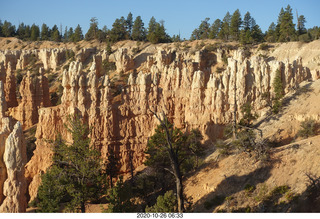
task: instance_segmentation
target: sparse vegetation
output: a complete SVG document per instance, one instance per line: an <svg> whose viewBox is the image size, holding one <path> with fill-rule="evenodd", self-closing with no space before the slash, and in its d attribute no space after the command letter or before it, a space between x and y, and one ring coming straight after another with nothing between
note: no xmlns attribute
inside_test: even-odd
<svg viewBox="0 0 320 219"><path fill-rule="evenodd" d="M276 77L275 77L272 85L274 90L274 95L272 107L272 112L275 114L279 113L281 109L282 105L282 98L284 93L283 88L281 73L280 69L279 68L276 72Z"/></svg>
<svg viewBox="0 0 320 219"><path fill-rule="evenodd" d="M306 138L316 135L316 130L318 125L315 120L312 119L308 119L300 123L300 129L297 134L299 137Z"/></svg>
<svg viewBox="0 0 320 219"><path fill-rule="evenodd" d="M172 190L169 191L168 191L162 196L163 195L158 196L156 204L150 207L148 205L144 211L152 213L153 212L168 212L166 213L172 212L176 212L177 210L176 208L177 204L177 200L175 195L174 195Z"/></svg>

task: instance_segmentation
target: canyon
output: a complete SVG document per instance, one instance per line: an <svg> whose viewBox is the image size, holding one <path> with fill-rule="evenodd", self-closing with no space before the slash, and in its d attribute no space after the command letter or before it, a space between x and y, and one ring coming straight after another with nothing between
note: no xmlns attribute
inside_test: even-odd
<svg viewBox="0 0 320 219"><path fill-rule="evenodd" d="M0 212L25 212L27 204L36 198L38 188L41 182L41 176L51 164L52 152L50 140L54 140L59 132L66 141L71 141L71 136L65 126L69 115L77 114L91 127L90 134L91 144L100 150L103 160L107 158L112 149L120 159L121 166L120 173L125 175L144 167L145 151L148 140L159 123L152 112L166 116L175 126L184 130L199 129L203 136L203 143L213 148L215 140L222 137L225 126L231 123L235 111L239 122L242 117L241 106L249 102L260 119L267 115L270 110L269 104L274 96L273 82L279 70L285 94L289 94L299 89L301 83L317 81L320 77L320 40L307 43L294 42L279 44L269 44L267 49L262 49L257 45L250 48L246 48L230 43L221 43L211 40L163 44L141 43L130 41L118 42L112 46L112 53L108 54L105 46L94 41L75 44L52 44L45 42L36 48L23 49L17 42L17 48L0 50L0 117L1 121L0 166ZM35 127L35 148L30 159L26 157L27 144L23 132ZM310 117L319 122L320 116L315 109L312 113L307 111L298 113L291 120L303 120ZM282 132L281 137L289 139L297 134L298 123L289 131ZM281 138L275 134L280 127L265 129L264 136ZM58 95L61 101L53 104L52 94ZM4 44L5 39L1 39L0 45Z"/></svg>

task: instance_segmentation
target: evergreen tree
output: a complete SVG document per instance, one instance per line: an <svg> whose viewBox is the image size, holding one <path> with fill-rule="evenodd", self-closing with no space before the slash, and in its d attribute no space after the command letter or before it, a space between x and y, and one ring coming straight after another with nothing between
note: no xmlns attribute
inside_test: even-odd
<svg viewBox="0 0 320 219"><path fill-rule="evenodd" d="M133 24L133 16L131 12L129 12L129 13L126 20L126 25L128 34L130 39L131 39Z"/></svg>
<svg viewBox="0 0 320 219"><path fill-rule="evenodd" d="M230 25L230 35L232 39L237 41L238 39L239 41L240 33L240 27L242 23L241 16L239 9L237 9L233 14L231 18Z"/></svg>
<svg viewBox="0 0 320 219"><path fill-rule="evenodd" d="M155 33L157 26L157 24L156 19L152 16L149 22L147 32L147 39L149 42L153 42L157 41L155 39L156 35L155 37Z"/></svg>
<svg viewBox="0 0 320 219"><path fill-rule="evenodd" d="M200 38L200 32L198 28L194 29L191 35L190 40L199 40Z"/></svg>
<svg viewBox="0 0 320 219"><path fill-rule="evenodd" d="M220 39L227 40L230 38L230 27L231 17L229 12L227 12L222 22L221 31L220 29L219 35L218 35Z"/></svg>
<svg viewBox="0 0 320 219"><path fill-rule="evenodd" d="M95 39L97 39L98 29L99 31L98 26L98 22L96 17L92 17L90 20L90 26L86 34L85 35L85 40L89 41Z"/></svg>
<svg viewBox="0 0 320 219"><path fill-rule="evenodd" d="M279 29L279 37L278 41L282 42L286 42L291 41L296 39L296 34L295 36L296 31L295 30L295 26L293 23L293 18L292 9L289 4L283 13L282 11L279 17L280 24Z"/></svg>
<svg viewBox="0 0 320 219"><path fill-rule="evenodd" d="M50 34L52 42L53 41L60 42L61 40L60 32L59 31L57 25L54 25L51 30Z"/></svg>
<svg viewBox="0 0 320 219"><path fill-rule="evenodd" d="M275 113L275 114L279 112L282 105L282 101L281 100L284 94L283 85L282 81L281 72L279 68L276 72L276 75L273 81L273 85L274 95L272 109L273 113Z"/></svg>
<svg viewBox="0 0 320 219"><path fill-rule="evenodd" d="M36 41L39 40L40 36L40 31L38 26L34 24L31 26L31 39L32 41Z"/></svg>
<svg viewBox="0 0 320 219"><path fill-rule="evenodd" d="M164 212L168 213L172 212L176 212L177 200L175 195L174 195L172 190L168 191L162 196L163 195L161 195L157 197L157 201L155 205L150 207L148 205L145 210L147 213L160 212L158 213Z"/></svg>
<svg viewBox="0 0 320 219"><path fill-rule="evenodd" d="M41 29L41 40L49 40L50 38L50 32L49 27L45 24L43 22Z"/></svg>
<svg viewBox="0 0 320 219"><path fill-rule="evenodd" d="M250 12L248 12L244 15L243 24L243 29L244 31L251 30L252 26L252 18Z"/></svg>
<svg viewBox="0 0 320 219"><path fill-rule="evenodd" d="M82 30L79 24L78 24L74 31L74 33L72 39L73 42L78 42L82 40L83 40L83 35Z"/></svg>
<svg viewBox="0 0 320 219"><path fill-rule="evenodd" d="M112 26L112 28L110 32L110 40L113 42L115 42L123 40L128 39L128 34L126 28L126 22L124 18L124 17L119 18L121 19L116 19Z"/></svg>
<svg viewBox="0 0 320 219"><path fill-rule="evenodd" d="M306 20L304 16L305 15L300 15L298 18L298 23L297 27L298 31L298 35L301 35L306 33L307 31L305 27Z"/></svg>
<svg viewBox="0 0 320 219"><path fill-rule="evenodd" d="M103 211L105 212L112 213L129 212L133 212L133 208L134 206L130 201L131 193L131 189L127 186L124 184L122 176L121 176L115 186L109 189L108 190L106 199L108 204L108 208Z"/></svg>
<svg viewBox="0 0 320 219"><path fill-rule="evenodd" d="M257 43L262 41L264 36L259 26L260 25L257 25L254 18L252 18L252 22L251 35L252 41L253 43Z"/></svg>
<svg viewBox="0 0 320 219"><path fill-rule="evenodd" d="M196 143L200 138L194 140L187 137L189 133L183 133L178 129L173 127L173 125L169 122L167 118L161 119L155 114L159 121L160 121L160 125L156 129L154 135L150 137L147 145L147 149L145 153L148 155L145 164L148 166L154 167L157 171L161 171L163 169L169 171L173 176L175 180L176 184L176 191L178 203L177 211L182 212L184 208L183 187L182 181L183 169L184 165L194 156L193 152L202 150L195 150L194 146L195 147L201 147L201 144Z"/></svg>
<svg viewBox="0 0 320 219"><path fill-rule="evenodd" d="M24 23L20 23L17 30L17 37L20 39L25 39L26 25L25 27Z"/></svg>
<svg viewBox="0 0 320 219"><path fill-rule="evenodd" d="M29 25L28 24L25 28L25 34L24 39L26 40L30 40L31 34L31 29Z"/></svg>
<svg viewBox="0 0 320 219"><path fill-rule="evenodd" d="M269 42L276 42L277 40L276 26L274 22L272 22L269 27L266 35L266 41Z"/></svg>
<svg viewBox="0 0 320 219"><path fill-rule="evenodd" d="M132 39L136 41L145 41L146 39L146 32L144 26L144 24L140 16L137 16L133 24L132 31Z"/></svg>
<svg viewBox="0 0 320 219"><path fill-rule="evenodd" d="M214 39L218 38L219 33L222 25L222 21L220 19L216 19L212 25L211 28L209 36L210 39Z"/></svg>
<svg viewBox="0 0 320 219"><path fill-rule="evenodd" d="M85 206L88 201L96 200L102 194L105 184L105 174L102 169L102 163L99 152L90 145L90 140L88 137L89 129L77 116L73 118L69 118L69 123L66 127L72 136L72 144L68 145L59 137L57 139L54 144L54 149L53 164L43 176L44 181L42 183L39 188L40 193L38 194L39 206L44 208L40 209L45 212L51 210L56 211L58 206L63 202L67 204L67 208L71 211L76 212L79 208L81 212L85 212ZM49 210L43 206L50 206Z"/></svg>
<svg viewBox="0 0 320 219"><path fill-rule="evenodd" d="M68 38L70 38L68 34L68 29L66 25L63 37L63 42L65 42L65 43L70 41L70 39Z"/></svg>
<svg viewBox="0 0 320 219"><path fill-rule="evenodd" d="M15 34L16 29L14 25L13 25L9 22L5 20L2 26L2 35L5 37L13 37Z"/></svg>
<svg viewBox="0 0 320 219"><path fill-rule="evenodd" d="M199 39L208 39L209 37L210 30L210 26L209 22L210 18L204 18L206 19L202 21L198 29Z"/></svg>

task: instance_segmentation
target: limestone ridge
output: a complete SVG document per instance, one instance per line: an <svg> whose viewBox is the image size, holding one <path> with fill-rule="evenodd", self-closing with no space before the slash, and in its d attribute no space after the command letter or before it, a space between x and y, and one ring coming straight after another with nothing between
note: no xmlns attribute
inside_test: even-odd
<svg viewBox="0 0 320 219"><path fill-rule="evenodd" d="M26 194L27 190L27 183L26 179L24 175L25 171L24 167L27 161L26 148L22 127L20 122L14 122L11 117L6 117L4 113L4 108L1 109L0 116L1 120L0 143L0 212L26 212L27 202ZM6 106L4 95L2 82L0 82L0 99L2 107Z"/></svg>

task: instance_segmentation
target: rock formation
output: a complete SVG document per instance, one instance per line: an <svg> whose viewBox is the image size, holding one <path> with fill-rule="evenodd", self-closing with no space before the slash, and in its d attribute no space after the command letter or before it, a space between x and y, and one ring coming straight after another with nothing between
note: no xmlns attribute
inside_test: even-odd
<svg viewBox="0 0 320 219"><path fill-rule="evenodd" d="M149 109L158 113L164 112L177 127L190 129L197 128L203 133L204 139L212 141L221 135L224 125L232 121L234 93L234 86L236 91L239 119L242 116L239 109L241 105L247 102L252 103L253 109L258 112L265 107L267 103L263 96L267 91L272 97L273 91L272 84L277 68L281 71L285 91L296 88L301 81L311 78L310 72L302 66L301 59L289 64L275 61L268 62L265 58L259 56L245 57L242 50L235 51L233 57L229 58L225 71L218 73L212 72L210 65L216 62L211 60L214 56L206 51L201 51L194 56L173 50L163 50L148 58L149 73L138 72L130 74L127 86L122 88L120 102L112 103L111 90L109 79L105 76L100 77L94 63L93 63L88 74L83 71L81 62L71 62L69 69L63 73L62 84L64 88L61 105L51 108L43 108L39 110L39 120L36 135L38 146L31 160L28 164L26 176L32 181L29 188L31 199L35 197L39 179L38 174L50 166L50 146L44 139L53 139L59 131L63 137L70 140L70 136L62 125L67 121L66 115L77 113L93 128L90 136L93 144L100 148L103 157L107 157L109 149L113 148L120 158L122 174L130 172L132 167L139 167L144 161L144 151L148 137L152 135L155 128L158 123ZM118 64L117 70L127 70L131 69L125 51L121 50L115 58L123 64Z"/></svg>
<svg viewBox="0 0 320 219"><path fill-rule="evenodd" d="M202 50L198 51L186 50L170 47L152 45L135 55L127 48L119 48L111 55L93 48L83 48L76 53L75 60L66 62L66 49L45 49L16 52L4 51L0 53L0 80L4 81L5 95L10 115L21 122L24 129L28 128L37 123L36 138L36 148L33 156L26 166L26 175L29 185L29 192L31 200L35 198L40 181L40 176L51 164L52 151L48 139L54 139L57 133L61 133L63 138L70 142L71 136L64 127L68 115L76 113L92 128L90 133L91 143L101 150L102 157L106 159L111 148L120 159L121 167L121 173L128 173L142 164L145 158L143 153L148 140L158 123L150 109L158 114L163 113L178 127L189 130L193 128L199 129L203 135L206 142L211 142L222 135L224 126L232 121L234 108L234 97L237 99L237 116L240 120L242 116L240 106L247 102L251 103L253 110L259 114L263 114L274 93L272 84L278 70L280 71L285 93L296 90L301 81L320 78L319 69L310 70L303 65L303 58L297 57L293 60L278 60L273 57L268 58L256 52L250 58L243 49L220 48L215 51ZM42 71L38 77L32 77L28 74L24 76L19 89L22 98L18 105L15 95L15 80L13 72L14 68L23 69L29 64L31 57L41 61L45 70L52 69L57 71L62 64L69 64L69 69L62 72L62 80L63 92L60 105L52 107L49 98L48 82ZM116 77L104 75L102 64L105 59L116 64L116 72L128 75L127 84L114 86ZM5 142L14 127L10 127L1 136L1 141ZM0 174L5 175L4 163L0 163ZM5 112L5 105L0 111ZM5 152L1 148L0 155Z"/></svg>
<svg viewBox="0 0 320 219"><path fill-rule="evenodd" d="M22 123L23 129L26 129L32 126L38 122L38 109L42 107L47 107L51 106L49 91L48 79L44 76L42 67L39 71L40 76L31 76L29 71L26 75L21 82L19 90L21 95L21 101L18 107L14 107L9 110L11 115L16 119Z"/></svg>
<svg viewBox="0 0 320 219"><path fill-rule="evenodd" d="M20 122L14 122L13 119L9 117L6 117L4 113L6 104L5 101L2 82L0 82L0 100L2 108L0 112L0 117L1 121L0 128L1 126L0 133L0 212L26 212L27 202L26 194L27 190L27 184L26 179L24 175L25 171L24 167L27 161L26 148L22 127Z"/></svg>

